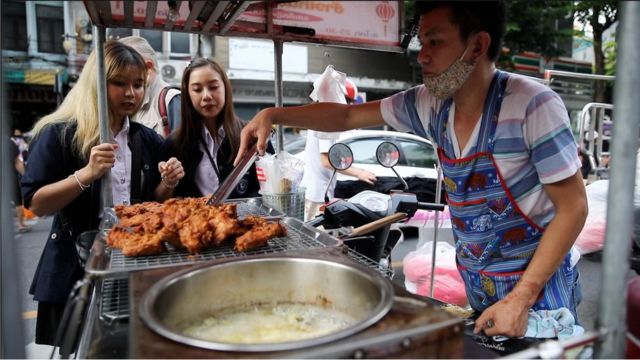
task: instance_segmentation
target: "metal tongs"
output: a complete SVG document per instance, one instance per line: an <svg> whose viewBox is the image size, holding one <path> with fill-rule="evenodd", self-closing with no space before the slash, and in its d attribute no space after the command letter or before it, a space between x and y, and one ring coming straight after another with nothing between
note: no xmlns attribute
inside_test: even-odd
<svg viewBox="0 0 640 360"><path fill-rule="evenodd" d="M256 160L258 156L257 144L253 144L249 150L244 154L240 162L235 166L233 170L220 186L215 193L213 193L207 202L207 205L217 205L226 200L231 193L233 191L240 180L253 164Z"/></svg>

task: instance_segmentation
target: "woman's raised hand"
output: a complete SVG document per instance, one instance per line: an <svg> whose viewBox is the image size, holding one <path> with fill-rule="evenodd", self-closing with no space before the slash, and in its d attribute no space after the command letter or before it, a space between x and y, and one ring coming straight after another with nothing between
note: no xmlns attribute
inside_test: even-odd
<svg viewBox="0 0 640 360"><path fill-rule="evenodd" d="M90 155L89 162L85 167L88 171L90 178L84 183L91 183L100 178L109 170L114 166L116 160L116 156L115 152L118 147L118 144L108 143L103 143L92 147Z"/></svg>
<svg viewBox="0 0 640 360"><path fill-rule="evenodd" d="M162 181L167 187L172 188L178 185L180 179L182 179L185 175L185 173L181 162L177 158L173 157L168 160L159 162L158 167L161 177Z"/></svg>

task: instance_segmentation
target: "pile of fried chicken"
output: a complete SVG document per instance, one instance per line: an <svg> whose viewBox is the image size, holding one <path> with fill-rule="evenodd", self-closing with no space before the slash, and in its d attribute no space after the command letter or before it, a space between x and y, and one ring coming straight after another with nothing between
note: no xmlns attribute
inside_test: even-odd
<svg viewBox="0 0 640 360"><path fill-rule="evenodd" d="M159 254L165 251L164 241L170 244L177 249L184 249L193 254L198 253L207 248L218 246L228 240L235 239L235 250L243 252L266 244L269 239L287 235L286 228L278 222L270 222L260 217L247 215L242 219L237 219L236 204L225 204L217 206L206 205L207 198L168 199L165 203L146 202L129 206L116 206L115 210L120 222L108 233L107 244L112 247L120 249L125 256L139 256Z"/></svg>

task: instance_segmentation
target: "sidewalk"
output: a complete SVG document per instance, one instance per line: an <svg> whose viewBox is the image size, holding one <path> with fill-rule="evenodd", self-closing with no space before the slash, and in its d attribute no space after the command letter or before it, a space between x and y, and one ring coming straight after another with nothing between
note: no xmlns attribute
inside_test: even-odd
<svg viewBox="0 0 640 360"><path fill-rule="evenodd" d="M51 346L35 344L35 325L37 313L37 302L32 300L32 296L27 293L39 259L45 244L51 225L53 217L26 219L25 223L30 229L26 232L15 232L14 235L16 256L18 260L21 271L16 274L21 301L23 332L25 343L25 357L28 359L46 359L50 358L53 347ZM14 229L17 229L17 220L14 216ZM53 358L60 358L58 353Z"/></svg>

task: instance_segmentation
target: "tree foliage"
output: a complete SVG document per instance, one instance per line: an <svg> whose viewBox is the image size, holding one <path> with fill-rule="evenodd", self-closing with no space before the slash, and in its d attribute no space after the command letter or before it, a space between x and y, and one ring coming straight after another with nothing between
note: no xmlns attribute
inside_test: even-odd
<svg viewBox="0 0 640 360"><path fill-rule="evenodd" d="M506 3L508 12L507 31L504 41L504 46L508 48L511 54L516 54L526 51L534 52L540 54L546 58L551 58L559 56L572 56L561 48L564 43L571 41L573 34L572 28L558 30L558 21L571 22L572 14L572 1L538 1L514 0Z"/></svg>
<svg viewBox="0 0 640 360"><path fill-rule="evenodd" d="M508 51L502 59L508 62L511 55L527 51L537 53L548 59L560 56L570 57L571 53L567 49L574 35L573 23L574 19L586 26L587 24L593 29L594 65L594 73L599 74L610 74L615 73L616 44L612 43L603 44L602 35L604 31L612 26L618 20L617 7L617 2L608 0L582 0L578 1L564 0L542 0L536 1L522 0L505 1L508 15L507 30L503 45ZM413 1L404 0L406 19L407 26L413 18L414 8ZM599 80L596 84L595 101L604 101L604 84ZM502 67L509 68L508 64L504 63ZM564 22L564 26L560 26L559 22Z"/></svg>
<svg viewBox="0 0 640 360"><path fill-rule="evenodd" d="M607 46L609 49L608 53L613 55L615 62L615 46L611 44L603 44L603 35L604 31L610 28L618 19L617 2L613 1L593 0L584 0L574 3L575 19L585 26L590 24L593 34L594 64L594 73L602 75L606 73L606 58ZM595 91L595 101L604 103L605 99L606 84L602 81L597 81ZM615 68L615 63L611 63L611 56L609 59L609 68ZM610 49L614 49L613 53Z"/></svg>

